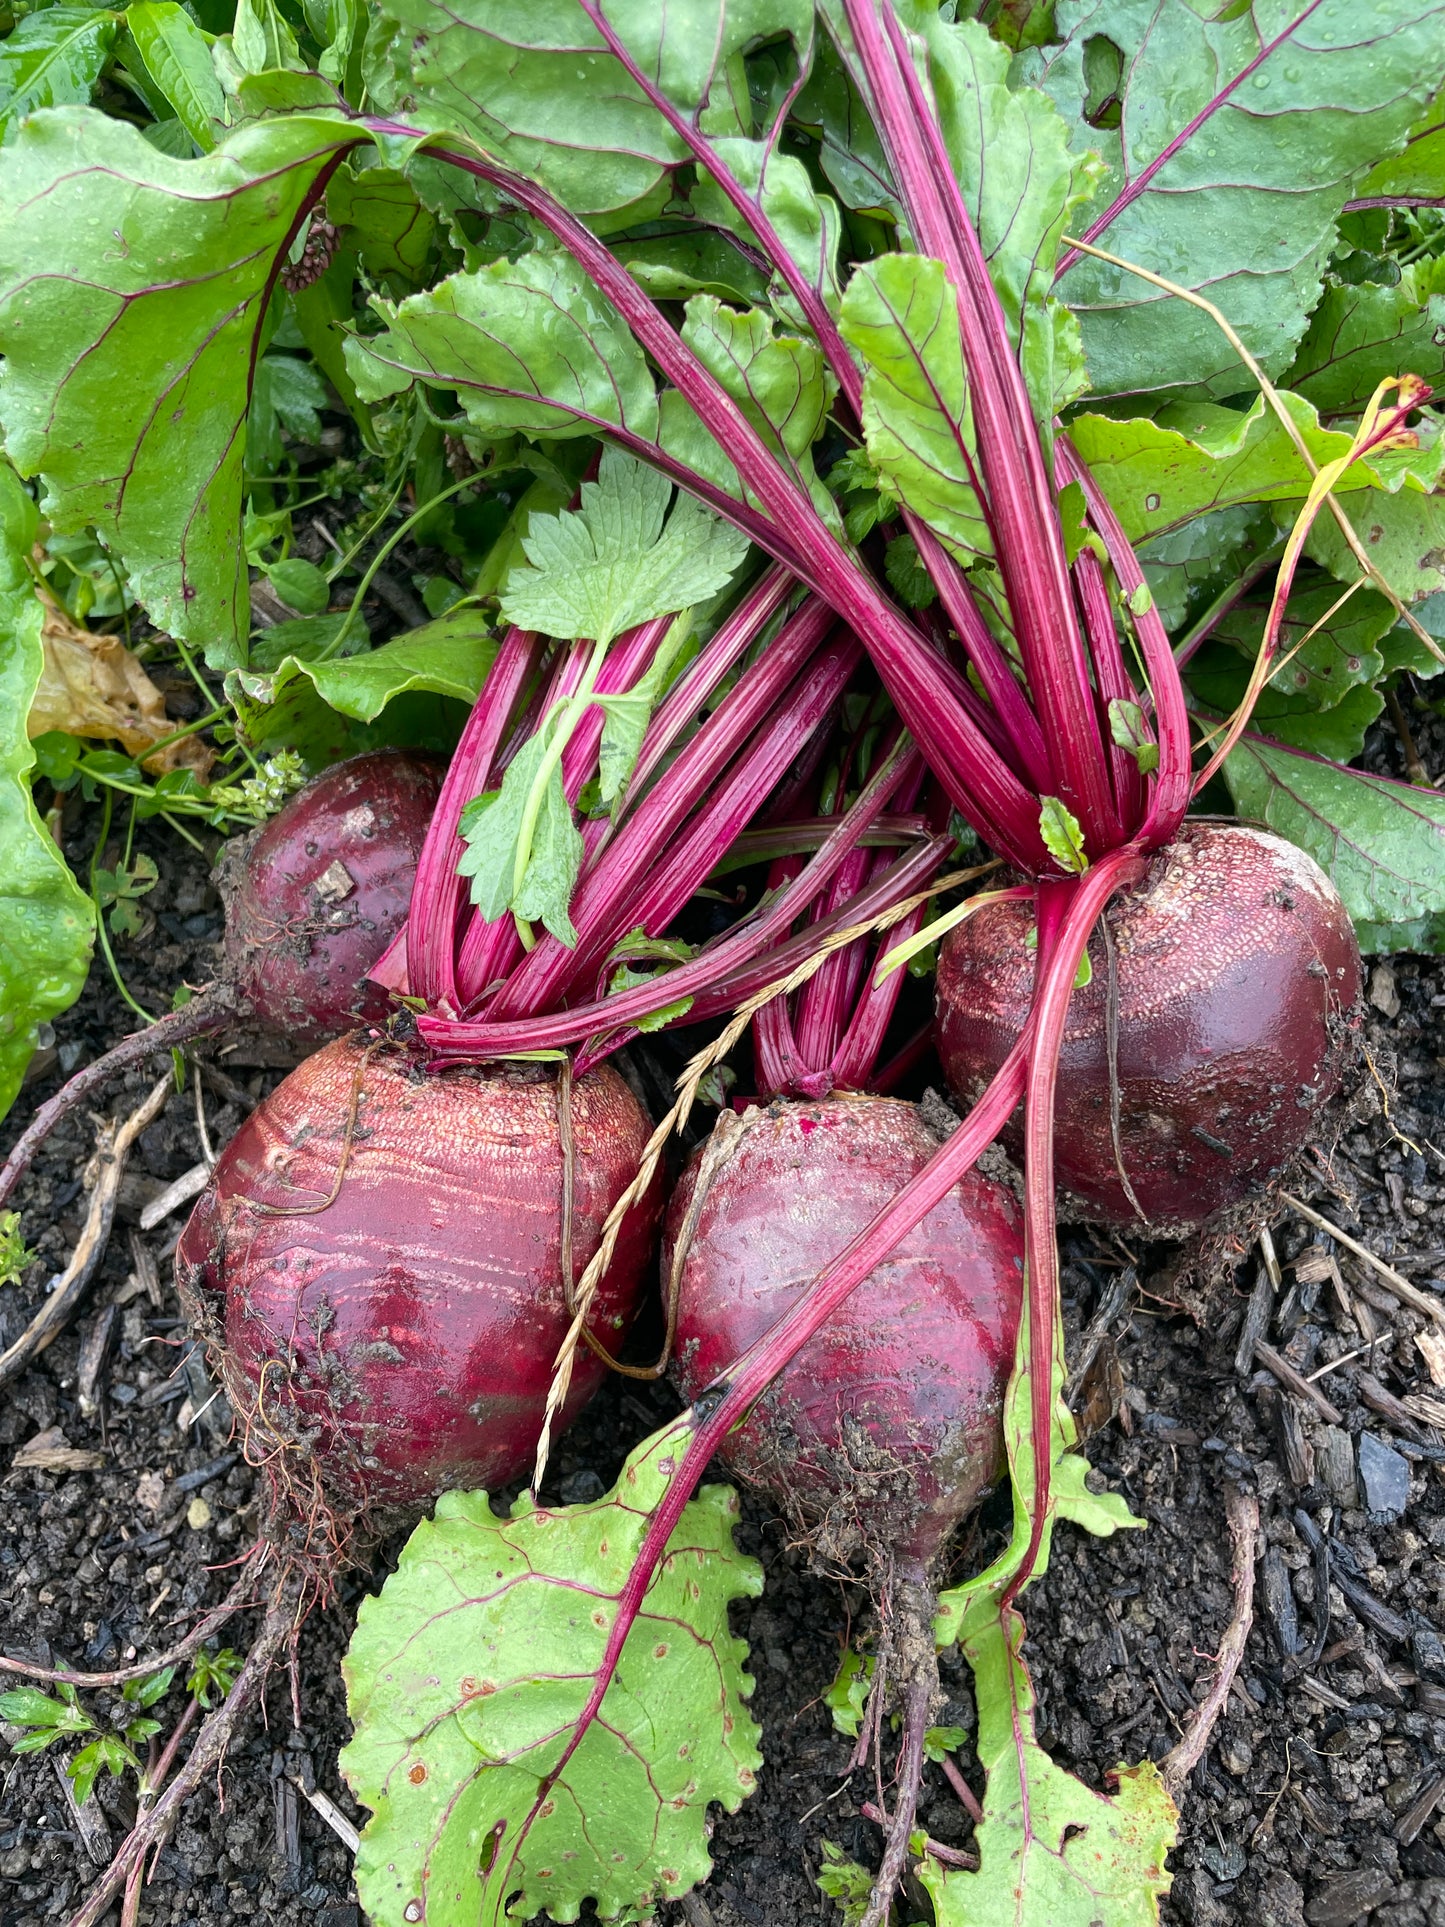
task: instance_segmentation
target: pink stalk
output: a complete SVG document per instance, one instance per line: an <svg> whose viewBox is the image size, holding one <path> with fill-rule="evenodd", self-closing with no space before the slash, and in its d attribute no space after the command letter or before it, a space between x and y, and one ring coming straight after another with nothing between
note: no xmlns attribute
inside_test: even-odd
<svg viewBox="0 0 1445 1927"><path fill-rule="evenodd" d="M1151 601L1144 613L1135 617L1135 629L1150 685L1160 766L1150 781L1150 799L1146 817L1132 841L1140 848L1153 849L1172 839L1187 810L1193 789L1192 752L1188 713L1182 682L1162 620ZM1056 458L1061 482L1076 481L1083 487L1091 523L1103 541L1121 591L1127 600L1147 588L1143 570L1115 514L1066 436L1056 443Z"/></svg>
<svg viewBox="0 0 1445 1927"><path fill-rule="evenodd" d="M904 30L885 0L880 21L878 0L844 0L866 83L878 104L877 123L919 245L942 262L955 289L979 455L987 487L986 507L1030 690L1059 778L1058 793L1079 818L1090 852L1115 847L1120 835L1085 672L1082 639L1075 619L1053 493L1024 378L1008 338L1007 324L934 115L916 72Z"/></svg>
<svg viewBox="0 0 1445 1927"><path fill-rule="evenodd" d="M1030 1018L1025 1093L1025 1256L1034 1483L1030 1509L1031 1536L1024 1558L1004 1595L1005 1606L1015 1598L1034 1571L1047 1518L1051 1488L1050 1443L1054 1401L1053 1366L1058 1307L1058 1272L1054 1178L1055 1094L1064 1027L1078 967L1094 927L1112 895L1144 874L1145 860L1128 847L1106 854L1077 881L1043 883L1039 886L1037 976Z"/></svg>
<svg viewBox="0 0 1445 1927"><path fill-rule="evenodd" d="M1023 1095L1025 1062L1031 1041L1032 1021L966 1120L880 1215L816 1278L792 1309L695 1402L691 1410L691 1437L651 1520L623 1589L593 1685L572 1732L503 1859L500 1854L487 1878L500 1880L502 1892L510 1891L518 1854L551 1791L596 1718L673 1531L721 1441L746 1416L753 1403L853 1291L942 1200L998 1134Z"/></svg>
<svg viewBox="0 0 1445 1927"><path fill-rule="evenodd" d="M1074 562L1073 573L1092 654L1104 733L1110 738L1108 752L1111 776L1121 823L1128 833L1137 829L1142 819L1145 785L1136 757L1112 741L1106 713L1110 700L1140 702L1129 676L1118 637L1108 586L1098 556L1086 546Z"/></svg>
<svg viewBox="0 0 1445 1927"><path fill-rule="evenodd" d="M767 795L842 697L862 655L862 645L848 631L838 629L788 695L781 713L771 718L725 778L708 797L695 820L672 848L654 846L653 862L636 893L627 899L622 918L628 928L640 927L650 935L660 935L711 872L720 849L726 849L756 813L759 798Z"/></svg>
<svg viewBox="0 0 1445 1927"><path fill-rule="evenodd" d="M407 930L407 968L410 991L437 1009L459 1009L455 969L457 921L463 906L464 888L456 866L465 850L456 828L464 806L488 786L493 766L515 705L540 665L544 645L534 633L510 629L478 698L448 770L418 866Z"/></svg>
<svg viewBox="0 0 1445 1927"><path fill-rule="evenodd" d="M838 619L828 606L812 600L793 616L747 675L741 678L712 716L628 816L579 885L571 912L579 937L574 950L543 936L502 991L491 1013L496 1019L528 1015L555 1003L569 987L592 977L600 958L615 943L621 906L634 896L702 798L707 796L751 737L784 702L787 691L817 655ZM755 809L766 790L754 795Z"/></svg>
<svg viewBox="0 0 1445 1927"><path fill-rule="evenodd" d="M948 837L930 839L900 859L852 905L798 937L779 942L825 884L879 807L888 787L885 779L873 793L865 792L829 841L782 897L661 980L569 1009L503 1023L484 1020L465 1022L425 1015L418 1019L421 1036L439 1059L479 1059L572 1044L599 1033L610 1034L685 996L693 999L692 1019L730 1013L738 1003L802 960L829 931L880 911L922 885L947 862L952 846Z"/></svg>
<svg viewBox="0 0 1445 1927"><path fill-rule="evenodd" d="M508 915L486 924L473 911L465 922L454 977L458 1008L466 1009L490 984L508 974L524 953L512 916ZM659 617L630 631L615 644L598 675L597 693L606 695L627 691L644 675L669 628L671 617ZM595 763L605 717L599 706L587 710L562 755L563 790L573 807ZM584 672L590 645L573 645L547 693L546 707L575 693Z"/></svg>

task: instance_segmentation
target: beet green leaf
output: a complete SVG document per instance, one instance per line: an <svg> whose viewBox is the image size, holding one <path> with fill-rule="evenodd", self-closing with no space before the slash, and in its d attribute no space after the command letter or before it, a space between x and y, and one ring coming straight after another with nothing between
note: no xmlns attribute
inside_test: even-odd
<svg viewBox="0 0 1445 1927"><path fill-rule="evenodd" d="M1445 75L1445 0L1295 0L1269 7L1200 8L1186 0L1060 0L1056 22L1064 43L1023 56L1025 70L1047 87L1073 130L1074 147L1102 152L1109 168L1088 209L1085 237L1112 211L1096 242L1116 255L1205 293L1219 305L1272 376L1287 367L1319 295L1338 216L1373 164L1397 152ZM1081 256L1058 286L1081 319L1091 381L1096 393L1134 393L1186 387L1229 396L1246 386L1234 352L1210 318L1116 268ZM1178 140L1202 116L1197 132Z"/></svg>
<svg viewBox="0 0 1445 1927"><path fill-rule="evenodd" d="M249 597L241 529L243 451L253 363L272 281L309 197L357 135L340 120L303 116L247 124L211 154L185 162L158 153L134 128L83 108L64 108L30 118L0 152L0 410L7 452L22 474L42 477L44 514L62 533L92 527L129 570L132 587L160 629L203 645L213 666L232 666L243 659Z"/></svg>
<svg viewBox="0 0 1445 1927"><path fill-rule="evenodd" d="M380 1595L364 1602L344 1668L355 1735L342 1757L348 1782L374 1814L362 1838L356 1877L364 1907L376 1920L456 1920L491 1927L547 1913L571 1921L589 1896L603 1918L642 1918L651 1901L677 1897L708 1875L707 1803L735 1810L752 1790L760 1763L743 1644L728 1629L728 1602L761 1591L761 1568L733 1548L737 1498L727 1487L707 1487L686 1508L650 1587L598 1716L566 1763L558 1766L593 1682L633 1558L680 1450L672 1427L634 1452L612 1493L591 1505L538 1510L524 1497L499 1519L482 1493L444 1495L433 1520L419 1526Z"/></svg>
<svg viewBox="0 0 1445 1927"><path fill-rule="evenodd" d="M42 107L87 103L110 55L121 16L109 10L59 6L26 15L0 43L0 140L4 140L22 116Z"/></svg>
<svg viewBox="0 0 1445 1927"><path fill-rule="evenodd" d="M578 0L495 0L450 8L431 0L388 0L367 53L371 96L386 110L427 112L472 137L509 166L535 178L576 211L597 214L630 206L652 196L660 211L670 171L688 157L684 140L611 51ZM748 88L739 56L756 39L785 34L806 47L814 12L808 0L694 0L693 4L660 8L653 0L609 0L604 15L640 71L657 82L676 111L719 137L751 134Z"/></svg>
<svg viewBox="0 0 1445 1927"><path fill-rule="evenodd" d="M35 759L25 725L43 669L42 612L27 565L37 530L36 509L11 469L0 461L0 1117L10 1108L36 1044L38 1026L68 1008L79 994L89 969L94 912L34 809L28 776Z"/></svg>
<svg viewBox="0 0 1445 1927"><path fill-rule="evenodd" d="M1365 951L1445 950L1445 799L1434 791L1371 776L1258 737L1246 736L1226 761L1223 772L1240 815L1264 823L1311 853L1330 875L1350 911Z"/></svg>

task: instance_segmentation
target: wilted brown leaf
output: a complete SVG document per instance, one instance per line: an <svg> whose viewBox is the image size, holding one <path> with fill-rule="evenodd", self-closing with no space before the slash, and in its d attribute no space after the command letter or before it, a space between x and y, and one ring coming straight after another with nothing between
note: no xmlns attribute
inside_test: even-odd
<svg viewBox="0 0 1445 1927"><path fill-rule="evenodd" d="M199 737L188 737L147 755L149 746L173 734L178 724L166 714L165 699L138 659L115 637L93 633L76 624L62 607L42 590L44 665L26 725L31 738L56 730L73 736L116 740L153 775L180 768L191 768L202 781L206 780L215 757Z"/></svg>

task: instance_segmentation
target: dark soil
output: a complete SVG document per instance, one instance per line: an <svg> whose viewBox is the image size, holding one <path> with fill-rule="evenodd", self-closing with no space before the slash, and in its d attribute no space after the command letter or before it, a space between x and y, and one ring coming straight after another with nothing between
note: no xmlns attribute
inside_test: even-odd
<svg viewBox="0 0 1445 1927"><path fill-rule="evenodd" d="M1066 1277L1070 1328L1085 1326L1124 1265L1136 1263L1141 1287L1113 1325L1084 1391L1096 1477L1123 1492L1149 1529L1097 1542L1063 1529L1049 1574L1026 1601L1042 1738L1058 1760L1097 1786L1118 1761L1163 1757L1204 1685L1231 1612L1227 1488L1251 1486L1263 1516L1254 1632L1224 1716L1187 1792L1166 1921L1195 1923L1445 1925L1445 1816L1426 1797L1445 1788L1445 1441L1445 1407L1414 1338L1429 1322L1399 1306L1349 1254L1286 1213L1273 1234L1285 1275L1263 1336L1302 1373L1313 1380L1343 1421L1337 1427L1261 1369L1240 1377L1234 1359L1260 1253L1246 1250L1204 1330L1172 1308L1170 1253L1069 1234ZM185 1348L169 1268L183 1209L145 1235L134 1229L142 1206L201 1155L191 1085L142 1138L122 1191L120 1219L80 1320L0 1402L3 1465L38 1434L58 1427L68 1447L104 1455L94 1471L11 1470L0 1478L0 1644L14 1655L94 1669L162 1648L221 1597L256 1528L255 1483ZM819 1700L868 1604L861 1591L811 1576L776 1524L749 1503L742 1539L768 1570L765 1597L736 1620L751 1642L767 1769L758 1796L715 1829L713 1878L659 1926L754 1927L840 1917L813 1881L824 1840L873 1865L881 1842L858 1808L874 1794L870 1775L845 1776L850 1747ZM382 1559L309 1620L298 1650L299 1731L284 1668L215 1785L196 1795L144 1895L141 1920L358 1927L348 1852L297 1789L316 1786L360 1822L335 1763L348 1731L338 1668L358 1599L385 1571ZM1445 964L1399 958L1373 973L1370 1051L1382 1074L1395 1064L1392 1108L1357 1125L1314 1174L1304 1195L1426 1290L1445 1294ZM64 1920L129 1822L127 1786L104 1778L89 1809L104 1821L88 1848L52 1755L0 1757L0 1927ZM144 903L156 926L117 951L132 991L159 1011L177 982L210 976L220 915L200 862L152 838L163 882ZM78 1234L94 1126L87 1117L57 1133L20 1202L37 1260L18 1287L0 1291L0 1347L22 1331ZM595 1497L631 1446L674 1407L666 1391L613 1384L558 1450L552 1481L566 1499ZM102 968L63 1021L17 1114L134 1024ZM218 1076L203 1085L210 1132L218 1146L282 1068L248 1045L211 1049ZM76 1387L81 1343L109 1303L120 1307L99 1410L83 1416ZM930 1767L920 1821L936 1840L966 1849L972 1826L938 1769ZM1007 1512L996 1496L958 1553L972 1570L997 1546ZM967 1669L944 1655L945 1723L973 1727ZM1369 1511L1357 1472L1362 1455L1381 1488L1404 1475L1400 1510ZM106 1096L107 1113L132 1109L158 1072L155 1066ZM158 1292L150 1297L132 1239L156 1260ZM168 1727L183 1706L179 1682L157 1711ZM1421 1394L1442 1401L1438 1415L1397 1402ZM927 1918L916 1890L898 1921ZM251 1622L237 1620L224 1637L243 1647ZM114 1697L87 1697L103 1720Z"/></svg>

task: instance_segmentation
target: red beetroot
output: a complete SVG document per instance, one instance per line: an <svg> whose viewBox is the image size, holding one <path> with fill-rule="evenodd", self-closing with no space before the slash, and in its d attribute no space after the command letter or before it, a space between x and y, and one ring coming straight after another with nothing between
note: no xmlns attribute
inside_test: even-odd
<svg viewBox="0 0 1445 1927"><path fill-rule="evenodd" d="M420 851L437 802L444 770L438 759L387 749L334 765L300 791L279 814L228 848L217 878L225 902L225 975L253 1017L305 1044L323 1042L358 1022L383 1020L391 1006L387 993L365 979L406 919Z"/></svg>
<svg viewBox="0 0 1445 1927"><path fill-rule="evenodd" d="M822 1524L819 1547L834 1558L862 1547L874 1561L925 1562L1002 1468L1001 1401L1012 1362L1022 1294L1022 1215L1007 1189L972 1171L858 1288L774 1381L722 1454L738 1473L804 1521ZM700 1185L704 1188L682 1263L674 1376L685 1396L693 1398L788 1310L808 1284L926 1163L938 1144L913 1105L890 1098L864 1097L774 1104L721 1118L713 1137L685 1170L668 1209L662 1275L667 1281Z"/></svg>
<svg viewBox="0 0 1445 1927"><path fill-rule="evenodd" d="M1145 878L1106 910L1117 994L1117 1080L1110 1073L1110 946L1098 928L1089 942L1092 981L1072 994L1060 1059L1056 1107L1056 1166L1059 1181L1104 1222L1138 1222L1119 1170L1121 1162L1143 1215L1153 1224L1192 1225L1252 1194L1283 1169L1315 1131L1321 1109L1340 1087L1358 1017L1360 958L1349 915L1325 873L1298 847L1247 825L1197 822L1153 856ZM966 919L944 942L937 975L937 1043L949 1084L961 1097L971 1098L994 1073L1023 1028L1034 988L1033 906L1025 901L1001 899ZM1117 1159L1113 1118L1117 1093Z"/></svg>
<svg viewBox="0 0 1445 1927"><path fill-rule="evenodd" d="M561 1272L564 1177L557 1078L540 1066L514 1065L428 1075L407 1049L345 1038L316 1053L286 1079L233 1138L181 1237L176 1272L187 1313L214 1341L229 1398L246 1427L251 1457L267 1465L277 1518L314 1527L314 1512L347 1520L373 1506L421 1501L450 1486L497 1487L523 1470L536 1446L555 1353L568 1325ZM578 1276L596 1247L606 1213L636 1172L649 1124L624 1080L605 1065L577 1082L570 1095L573 1154L572 1261ZM627 1217L591 1323L605 1342L615 1342L635 1311L660 1208L656 1190ZM585 1350L578 1358L566 1419L594 1392L603 1369Z"/></svg>

